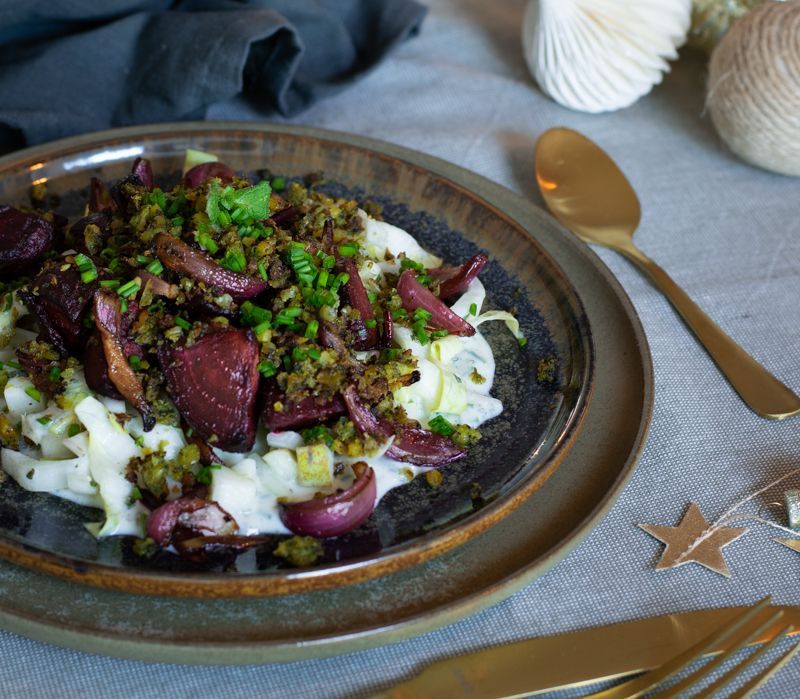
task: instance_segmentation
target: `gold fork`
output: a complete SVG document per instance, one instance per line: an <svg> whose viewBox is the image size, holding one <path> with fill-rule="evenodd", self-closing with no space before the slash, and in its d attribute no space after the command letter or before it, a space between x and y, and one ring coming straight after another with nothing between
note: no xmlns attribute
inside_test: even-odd
<svg viewBox="0 0 800 699"><path fill-rule="evenodd" d="M766 620L758 623L758 616L769 604L771 597L767 597L734 620L659 668L620 685L589 695L583 699L636 699L667 680L713 649L716 645L739 633L739 637L729 647L686 678L669 688L655 695L651 695L651 699L675 699L688 690L698 687L711 672L758 635L777 622L784 613L780 610L771 614ZM766 643L711 684L693 695L691 699L704 699L710 697L738 676L748 667L774 647L792 628L791 624L782 628ZM732 699L741 699L749 696L789 661L800 648L799 642L764 670L749 680L735 692L728 696Z"/></svg>

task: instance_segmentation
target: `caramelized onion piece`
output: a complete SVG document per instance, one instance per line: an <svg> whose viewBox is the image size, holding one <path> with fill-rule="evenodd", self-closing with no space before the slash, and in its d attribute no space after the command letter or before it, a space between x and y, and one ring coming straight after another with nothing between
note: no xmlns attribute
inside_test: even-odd
<svg viewBox="0 0 800 699"><path fill-rule="evenodd" d="M377 417L372 412L361 400L354 387L350 386L344 390L343 397L348 409L349 416L358 431L385 440L394 435L394 440L385 455L393 459L421 466L438 467L463 458L467 453L446 437L420 428L413 428L403 425L397 425Z"/></svg>
<svg viewBox="0 0 800 699"><path fill-rule="evenodd" d="M236 300L245 300L256 296L268 288L269 284L264 280L233 272L222 267L208 255L178 239L164 233L159 233L154 238L156 254L164 265L171 270L229 294Z"/></svg>
<svg viewBox="0 0 800 699"><path fill-rule="evenodd" d="M459 268L440 268L427 270L427 274L440 281L439 298L446 299L465 292L471 281L477 277L488 261L488 256L482 252L471 258Z"/></svg>
<svg viewBox="0 0 800 699"><path fill-rule="evenodd" d="M85 379L88 386L92 391L111 398L118 399L123 398L110 379L108 371L108 364L106 360L99 331L95 328L87 343L83 358L83 363Z"/></svg>
<svg viewBox="0 0 800 699"><path fill-rule="evenodd" d="M231 182L235 176L235 172L228 166L223 163L214 161L198 164L187 171L184 176L183 179L185 185L192 188L197 187L209 179L216 178L220 180L223 184L227 184Z"/></svg>
<svg viewBox="0 0 800 699"><path fill-rule="evenodd" d="M131 174L138 178L142 185L146 187L149 190L153 189L154 185L154 177L152 167L149 160L141 157L136 157L132 166Z"/></svg>
<svg viewBox="0 0 800 699"><path fill-rule="evenodd" d="M349 532L361 525L368 519L374 509L377 492L376 479L372 468L363 462L357 462L353 467L357 477L353 484L345 491L331 495L306 501L281 505L280 517L287 528L295 534L320 538L340 536Z"/></svg>
<svg viewBox="0 0 800 699"><path fill-rule="evenodd" d="M348 281L342 288L348 304L360 313L360 318L349 320L349 328L355 337L353 347L357 350L366 350L374 348L378 340L377 327L368 327L364 321L375 321L374 312L366 291L358 272L358 268L354 260L350 258L340 258L337 263L337 268L348 274Z"/></svg>
<svg viewBox="0 0 800 699"><path fill-rule="evenodd" d="M121 395L141 413L145 432L151 430L155 424L155 418L151 407L145 397L144 389L129 362L125 349L126 341L123 335L122 313L118 296L111 291L99 290L95 293L93 307L96 325L107 366L108 378Z"/></svg>
<svg viewBox="0 0 800 699"><path fill-rule="evenodd" d="M234 518L215 502L193 497L182 497L159 506L150 513L147 524L147 533L159 546L167 546L175 539L188 539L200 536L226 536L234 534L238 531L238 526Z"/></svg>
<svg viewBox="0 0 800 699"><path fill-rule="evenodd" d="M0 280L8 280L16 277L30 269L53 247L56 237L56 230L52 223L37 215L25 213L7 205L0 205Z"/></svg>
<svg viewBox="0 0 800 699"><path fill-rule="evenodd" d="M412 312L420 307L431 314L428 324L433 327L445 330L451 333L464 336L470 336L475 334L475 329L468 323L454 312L429 290L419 283L412 270L407 270L400 275L397 287L397 291L406 310Z"/></svg>
<svg viewBox="0 0 800 699"><path fill-rule="evenodd" d="M227 451L244 452L251 450L255 437L257 417L256 402L260 375L258 371L259 345L250 331L223 326L211 327L190 345L165 343L159 348L158 358L167 383L167 389L184 419L198 434L213 446Z"/></svg>

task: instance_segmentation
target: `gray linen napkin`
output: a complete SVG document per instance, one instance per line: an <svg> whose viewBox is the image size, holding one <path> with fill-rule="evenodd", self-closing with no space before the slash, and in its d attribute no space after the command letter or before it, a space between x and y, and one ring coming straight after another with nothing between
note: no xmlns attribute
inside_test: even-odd
<svg viewBox="0 0 800 699"><path fill-rule="evenodd" d="M0 152L72 134L123 125L204 117L209 105L242 96L264 114L292 115L344 86L376 65L399 42L417 31L427 10L413 0L63 0L0 0Z"/></svg>

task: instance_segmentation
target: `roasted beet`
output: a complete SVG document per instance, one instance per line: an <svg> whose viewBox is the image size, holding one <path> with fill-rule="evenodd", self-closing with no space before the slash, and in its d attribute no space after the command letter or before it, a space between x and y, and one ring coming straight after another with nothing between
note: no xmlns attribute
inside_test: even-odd
<svg viewBox="0 0 800 699"><path fill-rule="evenodd" d="M193 429L213 446L227 451L246 452L254 443L257 418L256 407L259 379L258 365L259 357L259 345L250 331L223 326L209 326L204 334L190 345L166 343L159 348L158 357L171 396L182 416Z"/></svg>
<svg viewBox="0 0 800 699"><path fill-rule="evenodd" d="M111 224L112 218L110 214L105 212L93 212L75 222L69 229L70 239L77 250L92 255L98 254L111 234Z"/></svg>
<svg viewBox="0 0 800 699"><path fill-rule="evenodd" d="M235 172L228 166L223 163L217 162L206 162L195 166L188 170L183 178L184 184L188 187L194 188L199 186L204 182L210 179L215 178L219 179L223 184L227 184L231 182L235 176Z"/></svg>
<svg viewBox="0 0 800 699"><path fill-rule="evenodd" d="M39 216L22 212L10 206L0 204L0 280L5 281L19 276L28 271L41 260L45 253L55 245L57 235L55 227L47 220Z"/></svg>
<svg viewBox="0 0 800 699"><path fill-rule="evenodd" d="M156 254L164 265L172 271L202 282L208 286L230 294L235 300L242 300L254 297L268 288L270 284L264 280L233 272L222 267L208 255L178 239L166 234L160 233L154 237Z"/></svg>
<svg viewBox="0 0 800 699"><path fill-rule="evenodd" d="M40 339L50 343L62 354L78 354L83 350L89 330L84 324L94 292L97 287L96 282L84 283L76 266L72 265L63 270L61 261L46 262L45 268L31 283L28 290L19 292L19 297L40 323Z"/></svg>
<svg viewBox="0 0 800 699"><path fill-rule="evenodd" d="M263 406L262 419L266 427L271 431L280 431L293 430L314 425L346 414L347 408L343 400L338 394L327 400L321 400L313 396L309 396L297 403L288 403L284 395L277 386L276 382L273 380L266 383L263 393ZM276 411L275 402L280 402L283 406L282 411Z"/></svg>
<svg viewBox="0 0 800 699"><path fill-rule="evenodd" d="M108 369L108 378L120 394L138 410L141 414L145 431L151 430L156 423L152 408L146 400L144 390L128 360L135 350L135 343L126 338L122 312L119 297L113 292L100 290L95 293L93 307L96 327L99 333L101 344Z"/></svg>

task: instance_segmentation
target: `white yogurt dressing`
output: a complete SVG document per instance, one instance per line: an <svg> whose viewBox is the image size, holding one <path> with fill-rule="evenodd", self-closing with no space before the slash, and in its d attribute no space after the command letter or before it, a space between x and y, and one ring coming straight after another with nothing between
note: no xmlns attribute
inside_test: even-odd
<svg viewBox="0 0 800 699"><path fill-rule="evenodd" d="M105 521L86 525L96 537L117 534L143 535L147 511L141 503L133 501L134 486L124 476L129 459L143 456L146 449L163 451L167 459L174 458L186 443L181 429L159 423L149 434L143 431L141 419L130 405L91 394L79 370L71 381L60 404L36 398L29 378L5 363L10 378L0 399L0 409L14 425L20 427L27 440L18 450L3 448L0 454L1 467L26 490L44 492L105 510ZM436 415L474 428L503 412L502 403L490 394L496 368L492 350L478 330L472 337L450 336L422 345L406 327L394 325L395 342L416 357L421 380L394 392L395 401L425 428ZM243 455L215 450L224 465L211 470L210 498L231 514L239 525L239 534L288 533L279 516L279 501L310 500L321 488L299 482L296 451L305 447L301 435L295 432L269 433L260 430L252 452ZM359 271L368 290L385 271L398 272L398 263L385 261L387 253L396 257L401 253L429 268L441 266L442 260L424 250L410 234L390 224L370 218L361 211L365 229L363 247L369 257ZM353 458L330 455L330 461L349 465L364 460L374 469L378 501L389 491L428 469L390 459L384 455L390 441L372 456ZM475 327L488 320L504 320L513 334L519 336L518 322L508 313L497 311L481 314L486 289L477 278L451 308ZM0 362L14 362L13 349L33 338L34 334L19 328L9 344L0 350ZM353 481L352 469L346 468L342 474L334 476L331 491L347 488ZM179 484L170 483L170 498L180 496ZM122 425L115 415L125 412L131 417ZM14 305L13 312L19 316L26 310Z"/></svg>

